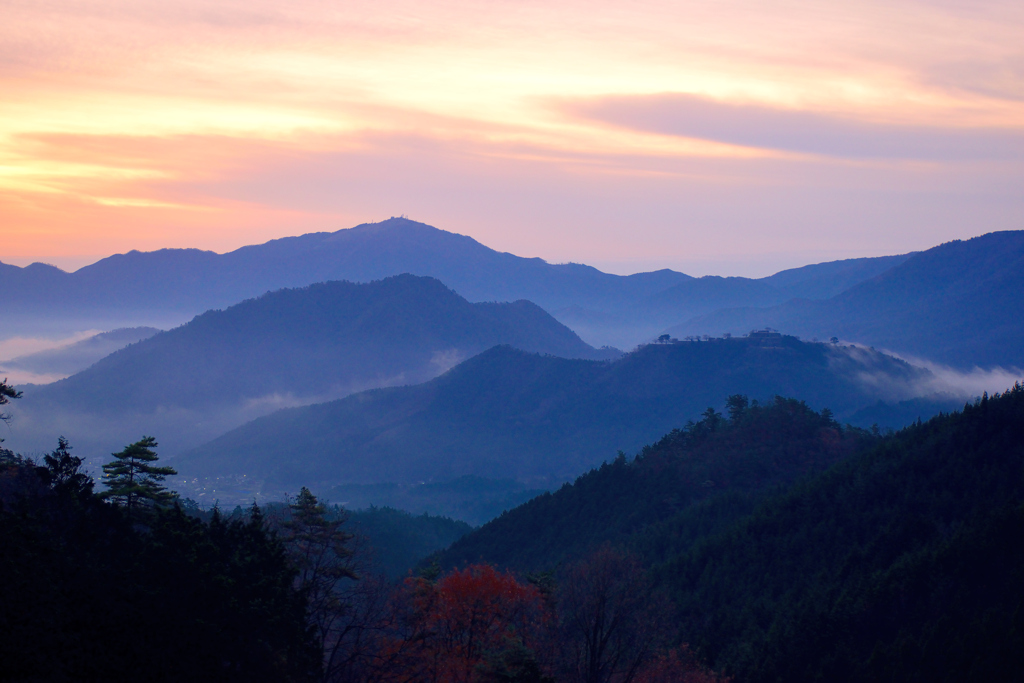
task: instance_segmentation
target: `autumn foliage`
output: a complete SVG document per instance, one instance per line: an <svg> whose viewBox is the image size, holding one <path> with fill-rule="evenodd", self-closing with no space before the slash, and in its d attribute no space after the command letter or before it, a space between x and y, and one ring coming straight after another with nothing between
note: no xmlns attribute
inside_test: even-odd
<svg viewBox="0 0 1024 683"><path fill-rule="evenodd" d="M612 584L618 592L635 580L618 581L592 580L570 589L587 594L588 605L600 605L599 611L593 613L558 599L568 590L561 586L555 595L482 563L454 571L436 580L424 577L408 578L393 596L390 636L380 644L373 673L362 678L375 683L555 683L723 683L727 681L703 667L685 646L671 650L659 649L646 632L618 633L619 626L634 630L638 623L620 614L607 621L611 601L625 606L622 595L593 595L594 587ZM582 631L565 624L570 619L580 626L588 619L594 619L602 641L621 644L599 650L579 641ZM613 552L607 550L566 577L570 583L584 570L613 567ZM645 643L628 651L637 657L629 667L618 666L624 643L643 639ZM581 647L596 662L594 667L579 667ZM572 610L572 614L559 614L559 606Z"/></svg>
<svg viewBox="0 0 1024 683"><path fill-rule="evenodd" d="M401 681L428 681L440 683L465 683L486 680L488 671L500 666L510 653L532 653L533 637L543 630L545 616L540 593L535 587L518 582L511 574L502 573L487 565L476 565L450 573L435 583L423 577L406 579L402 597L406 601L405 636L388 644L395 674L386 680Z"/></svg>

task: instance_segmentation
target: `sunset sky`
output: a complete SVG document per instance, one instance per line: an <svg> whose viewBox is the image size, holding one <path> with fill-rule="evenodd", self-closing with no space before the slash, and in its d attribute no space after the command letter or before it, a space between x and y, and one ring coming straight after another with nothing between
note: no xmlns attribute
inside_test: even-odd
<svg viewBox="0 0 1024 683"><path fill-rule="evenodd" d="M401 214L521 255L586 262L616 273L671 267L691 273L759 275L814 261L904 252L997 230L1024 228L1024 2L873 1L567 2L320 1L0 0L0 261L22 265L39 260L71 269L130 248L197 247L221 252L281 236L344 228Z"/></svg>

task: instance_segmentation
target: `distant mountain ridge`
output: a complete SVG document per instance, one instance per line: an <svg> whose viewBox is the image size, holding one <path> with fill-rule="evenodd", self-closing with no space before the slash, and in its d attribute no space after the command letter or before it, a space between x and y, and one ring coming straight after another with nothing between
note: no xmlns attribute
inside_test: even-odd
<svg viewBox="0 0 1024 683"><path fill-rule="evenodd" d="M328 280L366 282L404 273L435 277L470 301L532 301L578 331L593 344L629 348L656 335L667 326L722 307L777 304L797 294L806 298L826 298L842 288L897 264L904 256L834 262L797 269L759 280L740 278L694 278L670 269L619 277L582 264L550 264L538 258L525 258L493 250L472 239L400 217L330 233L313 233L241 248L223 255L194 249L165 249L153 252L132 252L112 256L70 273L40 263L23 268L0 264L0 312L10 329L35 331L62 324L69 329L106 328L144 324L170 328L210 308L221 308L275 289L301 287Z"/></svg>
<svg viewBox="0 0 1024 683"><path fill-rule="evenodd" d="M192 477L222 477L238 475L263 483L263 492L356 483L441 481L467 476L521 480L537 487L558 484L613 456L620 449L631 453L650 440L682 425L733 392L768 398L776 394L803 395L816 407L830 407L840 418L901 391L912 395L931 373L876 352L801 342L792 337L764 334L744 338L648 345L616 361L598 362L541 356L499 346L468 360L439 377L421 385L368 391L337 401L281 411L249 423L175 459L175 467Z"/></svg>
<svg viewBox="0 0 1024 683"><path fill-rule="evenodd" d="M749 307L724 310L698 317L667 331L676 335L736 332L769 326L791 334L825 339L833 336L961 367L984 366L1024 367L1024 248L1024 230L992 233L964 241L953 241L916 254L888 270L824 301L795 300L773 307L760 309Z"/></svg>
<svg viewBox="0 0 1024 683"><path fill-rule="evenodd" d="M1024 231L997 232L911 254L816 264L757 279L709 276L697 278L669 270L618 277L581 264L556 264L494 251L472 239L400 217L330 233L316 233L249 246L223 255L195 250L167 250L116 255L69 274L41 263L21 268L0 264L0 311L6 334L43 333L57 326L69 331L137 325L172 326L210 308L220 308L283 287L300 287L322 281L342 279L363 282L403 273L435 277L470 301L533 301L594 346L611 345L626 350L666 332L675 336L736 334L769 327L810 339L836 337L959 367L986 366L1022 367L1024 356L1019 340L1024 332Z"/></svg>
<svg viewBox="0 0 1024 683"><path fill-rule="evenodd" d="M40 263L23 268L0 264L0 289L10 294L0 301L0 314L21 315L46 310L51 314L81 315L83 311L142 312L159 310L191 316L211 308L219 308L277 289L298 287L329 280L366 282L404 273L436 277L471 301L512 301L526 298L548 309L578 303L623 301L658 291L690 276L668 270L623 277L578 264L551 265L538 258L524 258L487 248L472 239L399 217L331 233L313 233L247 246L222 255L195 249L168 249L114 255L70 273Z"/></svg>
<svg viewBox="0 0 1024 683"><path fill-rule="evenodd" d="M576 358L600 359L618 356L618 352L594 349L536 305L526 301L507 303L470 303L434 278L400 275L369 283L326 282L299 289L282 289L222 310L205 312L187 324L126 347L67 379L43 386L27 386L19 406L19 432L41 420L53 422L52 429L71 438L90 433L89 421L108 421L122 431L160 434L168 445L215 434L284 405L298 405L335 398L368 388L423 382L490 347L504 343L527 351ZM226 411L233 416L217 417Z"/></svg>

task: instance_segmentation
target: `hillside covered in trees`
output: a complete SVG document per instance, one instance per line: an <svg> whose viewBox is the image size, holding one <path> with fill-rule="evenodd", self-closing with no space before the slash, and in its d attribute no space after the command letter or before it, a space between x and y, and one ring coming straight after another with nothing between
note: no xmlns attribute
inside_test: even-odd
<svg viewBox="0 0 1024 683"><path fill-rule="evenodd" d="M554 492L544 494L506 513L460 540L434 558L445 568L483 561L522 571L549 571L606 543L632 545L638 536L686 510L699 506L703 522L718 526L752 508L759 498L799 479L824 470L881 438L868 432L839 425L827 409L819 414L800 401L778 397L762 405L750 403L746 396L734 395L727 402L727 417L709 408L701 419L673 431L632 458L622 454Z"/></svg>
<svg viewBox="0 0 1024 683"><path fill-rule="evenodd" d="M721 680L684 646L674 646L667 637L663 611L650 601L650 583L631 558L610 550L582 561L568 581L524 578L481 564L446 573L430 570L397 582L378 574L351 532L345 511L329 509L304 488L286 505L224 517L217 511L186 510L145 476L133 492L116 485L98 495L64 439L41 465L5 450L0 451L0 604L0 679L15 681L174 681L407 682L610 681L714 683ZM151 437L127 447L121 455L134 454L134 471L156 475L163 468L139 463L156 461ZM393 511L371 511L353 528L400 526L404 520Z"/></svg>
<svg viewBox="0 0 1024 683"><path fill-rule="evenodd" d="M655 568L655 575L675 601L684 637L716 665L748 681L983 681L1014 681L1024 669L1024 553L1019 540L1024 536L1024 389L1019 385L1001 396L986 397L956 413L940 416L906 429L771 500L727 530L706 536Z"/></svg>
<svg viewBox="0 0 1024 683"><path fill-rule="evenodd" d="M282 543L266 529L258 510L246 520L201 522L176 508L153 512L143 524L122 507L102 501L67 453L41 467L3 450L0 459L0 679L10 681L150 680L179 681L247 680L252 681L308 680L319 668L320 655L307 630L305 601Z"/></svg>
<svg viewBox="0 0 1024 683"><path fill-rule="evenodd" d="M630 458L623 455L465 535L465 524L385 510L352 514L324 505L305 487L285 504L222 515L174 497L158 484L173 468L158 466L149 436L114 455L99 493L64 439L40 464L0 448L0 678L7 680L136 680L143 671L149 680L285 681L615 683L714 683L720 681L1017 681L1024 664L1024 554L1024 387L1020 386L889 434L840 425L829 410L815 411L801 401L779 397L759 403L732 394L723 414L711 409ZM419 572L394 580L417 544L427 552L446 536L460 540L421 562ZM374 567L373 550L353 532L409 546ZM20 395L5 383L0 386L0 406Z"/></svg>
<svg viewBox="0 0 1024 683"><path fill-rule="evenodd" d="M1024 531L1024 388L1019 385L1002 395L986 396L956 412L940 415L887 436L840 428L830 418L789 400L733 412L729 419L712 414L646 449L633 461L620 459L496 519L434 557L441 567L481 562L565 575L565 566L604 543L624 549L645 566L657 593L671 605L675 641L689 643L711 666L742 681L1017 681L1024 666L1024 562L1019 541ZM815 473L810 465L831 451L832 465ZM777 475L787 467L796 481L787 487ZM760 494L749 484L766 483ZM726 482L732 490L712 492Z"/></svg>
<svg viewBox="0 0 1024 683"><path fill-rule="evenodd" d="M174 460L200 478L244 474L268 495L307 484L322 492L335 485L386 483L441 482L466 476L519 480L534 488L556 486L622 451L631 453L700 415L710 404L719 407L731 392L769 400L775 394L800 396L816 409L831 408L840 419L885 397L915 394L933 378L929 372L872 350L803 341L767 332L748 337L647 345L613 362L574 360L531 354L508 347L492 348L422 385L369 391L333 402L282 411L254 421Z"/></svg>

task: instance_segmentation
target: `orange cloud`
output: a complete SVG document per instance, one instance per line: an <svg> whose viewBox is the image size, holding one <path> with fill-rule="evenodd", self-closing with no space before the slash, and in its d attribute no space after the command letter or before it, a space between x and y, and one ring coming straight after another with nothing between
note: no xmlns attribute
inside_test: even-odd
<svg viewBox="0 0 1024 683"><path fill-rule="evenodd" d="M48 259L71 264L123 249L192 246L225 250L251 242L405 213L519 253L599 261L720 258L733 252L844 255L867 249L865 234L877 235L872 251L904 250L1002 227L1019 226L1021 168L1016 150L1024 120L1024 55L1018 46L1024 18L1019 2L978 2L966 7L909 0L763 4L750 0L698 3L415 2L404 0L334 4L319 0L156 3L151 0L60 0L6 7L0 42L0 260Z"/></svg>

